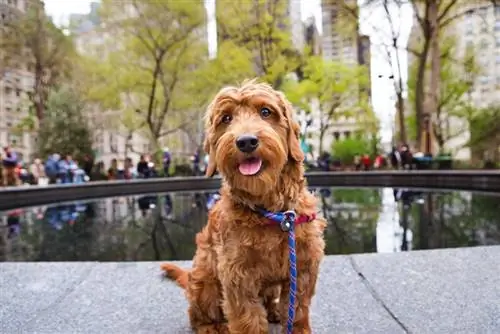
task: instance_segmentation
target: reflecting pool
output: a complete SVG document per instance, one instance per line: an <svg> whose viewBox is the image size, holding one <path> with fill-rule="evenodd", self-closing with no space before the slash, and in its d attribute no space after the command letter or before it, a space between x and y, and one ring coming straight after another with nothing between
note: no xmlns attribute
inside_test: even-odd
<svg viewBox="0 0 500 334"><path fill-rule="evenodd" d="M196 233L206 224L207 212L215 200L213 193L181 193L102 199L91 202L78 202L0 212L0 261L128 261L191 260L195 250L194 239ZM407 251L411 250L500 244L500 217L498 209L499 198L465 192L435 193L386 188L382 189L346 189L324 188L314 190L319 200L319 213L327 219L328 225L325 234L327 254L341 254Z"/></svg>

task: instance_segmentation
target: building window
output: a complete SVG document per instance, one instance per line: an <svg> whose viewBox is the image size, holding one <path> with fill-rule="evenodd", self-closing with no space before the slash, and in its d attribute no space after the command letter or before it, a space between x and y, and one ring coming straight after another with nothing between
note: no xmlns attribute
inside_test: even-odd
<svg viewBox="0 0 500 334"><path fill-rule="evenodd" d="M482 7L478 9L478 13L480 17L484 19L484 17L485 19L488 13L488 8L486 7Z"/></svg>
<svg viewBox="0 0 500 334"><path fill-rule="evenodd" d="M349 139L351 136L351 132L349 131L345 131L344 133L344 137L345 139Z"/></svg>
<svg viewBox="0 0 500 334"><path fill-rule="evenodd" d="M488 26L487 22L482 21L481 26L481 32L484 33L488 33Z"/></svg>
<svg viewBox="0 0 500 334"><path fill-rule="evenodd" d="M109 143L110 151L113 153L117 153L118 151L118 145L116 136L112 134L110 134L109 137Z"/></svg>
<svg viewBox="0 0 500 334"><path fill-rule="evenodd" d="M340 133L336 131L336 132L333 133L335 140L339 140L340 138Z"/></svg>

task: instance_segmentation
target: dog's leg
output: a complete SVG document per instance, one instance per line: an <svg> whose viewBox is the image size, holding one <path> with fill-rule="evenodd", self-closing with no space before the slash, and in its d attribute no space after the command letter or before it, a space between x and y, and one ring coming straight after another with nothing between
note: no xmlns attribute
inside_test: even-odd
<svg viewBox="0 0 500 334"><path fill-rule="evenodd" d="M220 285L214 273L210 270L208 266L195 267L189 275L189 280L186 292L189 303L189 307L188 312L190 320L191 326L197 334L220 334L227 333L227 326L222 312L221 303L221 292Z"/></svg>
<svg viewBox="0 0 500 334"><path fill-rule="evenodd" d="M260 284L253 280L249 270L243 269L239 269L234 271L241 273L241 275L230 277L230 271L226 277L221 278L223 290L223 308L225 316L228 322L228 327L231 334L269 334L269 324L267 320L267 313L265 308L259 295L260 289Z"/></svg>
<svg viewBox="0 0 500 334"><path fill-rule="evenodd" d="M298 263L297 290L295 301L295 315L293 329L293 333L300 334L310 334L312 331L309 317L311 301L315 293L315 289L319 271L319 267L320 259L317 260L307 261L307 263ZM289 291L290 285L288 281L283 286L280 298L280 306L281 320L283 327L283 331L286 332L286 326L288 317L289 297Z"/></svg>
<svg viewBox="0 0 500 334"><path fill-rule="evenodd" d="M280 319L279 303L281 290L281 285L276 285L268 288L264 290L263 301L265 307L267 312L267 318L269 323L277 324L281 322Z"/></svg>

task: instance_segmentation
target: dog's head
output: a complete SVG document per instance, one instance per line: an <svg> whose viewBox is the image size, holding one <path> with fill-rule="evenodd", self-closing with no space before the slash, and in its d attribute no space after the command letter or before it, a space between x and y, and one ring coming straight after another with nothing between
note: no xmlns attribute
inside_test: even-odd
<svg viewBox="0 0 500 334"><path fill-rule="evenodd" d="M292 119L292 108L282 92L275 91L270 85L249 81L238 87L228 87L221 90L216 96L208 108L206 118L206 126L205 149L209 156L209 165L207 169L207 176L212 176L217 169L233 189L241 190L253 196L262 196L267 191L273 190L276 186L286 167L292 165L302 166L304 156L299 143L299 134L300 128L297 122Z"/></svg>

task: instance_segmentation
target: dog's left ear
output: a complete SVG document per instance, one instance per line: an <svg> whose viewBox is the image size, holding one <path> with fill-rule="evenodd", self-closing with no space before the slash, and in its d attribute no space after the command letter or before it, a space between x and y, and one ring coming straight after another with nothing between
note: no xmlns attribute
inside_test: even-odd
<svg viewBox="0 0 500 334"><path fill-rule="evenodd" d="M216 162L215 151L212 146L210 142L210 140L207 135L204 141L204 148L205 152L209 155L208 165L205 174L207 177L211 177L215 174L216 168Z"/></svg>
<svg viewBox="0 0 500 334"><path fill-rule="evenodd" d="M285 115L287 119L288 123L288 143L289 157L293 159L294 161L299 162L303 162L305 158L304 154L301 148L299 140L300 134L300 127L298 123L293 118L293 108L290 102L286 99L281 92L281 98L283 101L285 108Z"/></svg>

